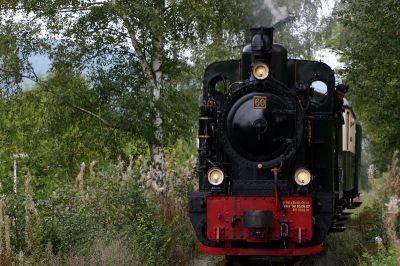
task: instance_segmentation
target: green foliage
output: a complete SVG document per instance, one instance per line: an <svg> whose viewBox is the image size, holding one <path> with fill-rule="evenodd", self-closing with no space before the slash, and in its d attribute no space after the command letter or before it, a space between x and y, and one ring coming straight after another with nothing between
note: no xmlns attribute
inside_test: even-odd
<svg viewBox="0 0 400 266"><path fill-rule="evenodd" d="M34 173L42 176L67 175L83 161L97 160L103 163L108 160L116 160L118 155L128 156L128 154L136 157L142 154L146 154L147 146L139 137L131 140L131 134L124 131L104 126L90 114L81 111L74 107L89 109L96 109L100 112L102 106L98 104L97 100L82 77L65 75L60 76L54 75L41 87L36 87L31 90L18 92L0 102L2 109L0 135L1 148L0 153L0 160L4 162L1 166L0 172L2 177L11 176L12 159L17 158L19 168L26 167L33 169ZM51 86L51 90L46 89Z"/></svg>
<svg viewBox="0 0 400 266"><path fill-rule="evenodd" d="M63 99L67 102L71 100L78 108L87 105L89 112L100 114L114 126L140 136L148 141L152 141L154 129L152 118L154 114L154 102L152 88L152 73L147 73L143 67L146 63L151 68L153 57L161 55L162 71L162 97L160 105L169 107L163 109L164 125L169 138L184 137L192 130L194 120L187 120L197 103L196 98L182 86L200 76L182 74L190 72L192 67L188 66L184 50L193 55L201 53L203 48L215 42L222 42L226 45L229 39L240 41L241 31L247 27L242 23L243 19L231 20L230 17L243 18L246 6L243 1L211 1L199 3L192 1L116 1L93 3L70 1L10 1L0 4L0 11L6 17L10 17L17 12L35 15L35 20L23 19L16 21L12 30L7 29L13 20L11 18L0 25L0 33L15 39L7 41L8 46L14 46L0 54L0 62L7 71L2 71L5 78L24 71L8 67L6 57L12 54L20 66L28 68L25 74L35 79L35 74L27 61L22 59L42 51L50 57L58 85L63 74L72 72L77 73L84 71L91 88L90 94L86 97L82 94L76 94L75 97ZM21 50L21 55L12 52L20 47L26 47L23 42L28 40L33 40L38 50L33 46ZM49 85L50 92L61 96L68 96ZM89 99L96 100L97 105L92 105ZM155 45L159 41L163 42L161 48ZM229 38L223 38L222 34L229 34ZM71 75L66 75L64 80L68 80ZM40 35L40 31L47 32ZM143 53L142 57L137 53Z"/></svg>
<svg viewBox="0 0 400 266"><path fill-rule="evenodd" d="M11 229L12 250L15 255L22 251L24 255L24 264L41 264L52 260L59 261L56 256L61 256L72 263L85 262L91 265L96 261L93 252L106 256L107 252L120 252L117 250L107 251L113 243L120 243L113 248L121 249L121 244L128 254L133 254L125 260L126 265L136 265L140 260L145 265L178 265L185 264L192 255L194 248L190 225L186 215L186 203L167 198L161 203L162 207L150 197L146 198L140 180L143 173L139 171L133 171L132 176L122 177L124 172L120 167L109 165L93 176L84 175L84 197L81 198L77 187L70 182L59 182L54 185L54 189L44 194L35 193L34 198L37 210L37 220L27 223L24 207L27 203L26 194L21 192L16 194L12 191L6 193L7 205L7 213L14 222ZM41 224L40 228L31 223L36 222ZM27 230L31 230L28 234L24 234ZM28 244L36 243L34 247ZM47 249L50 244L52 250Z"/></svg>
<svg viewBox="0 0 400 266"><path fill-rule="evenodd" d="M188 223L182 223L181 218L175 217L166 224L159 223L162 221L154 220L154 216L150 213L145 213L140 219L138 224L134 226L133 237L134 244L139 254L146 254L143 258L145 262L144 265L183 265L188 255L192 254L194 247L189 230ZM183 233L183 235L178 235Z"/></svg>
<svg viewBox="0 0 400 266"><path fill-rule="evenodd" d="M26 222L25 219L26 219L24 206L23 204L25 200L25 196L23 192L15 194L11 190L10 193L7 193L6 202L7 209L6 212L10 217L14 219L14 225L12 229L11 239L11 243L12 247L16 250L23 250L25 247L25 236L24 231Z"/></svg>
<svg viewBox="0 0 400 266"><path fill-rule="evenodd" d="M38 207L43 213L42 218L45 225L45 238L52 243L54 252L59 252L66 253L73 250L81 250L86 251L94 240L106 232L120 232L126 226L138 219L137 217L148 210L147 205L141 192L135 181L131 181L123 188L118 180L120 177L113 170L113 175L105 177L99 177L99 179L88 184L87 199L83 202L81 202L74 187L62 185L52 193L51 197L38 203Z"/></svg>
<svg viewBox="0 0 400 266"><path fill-rule="evenodd" d="M398 256L399 256L395 250L390 248L391 249L386 250L385 248L382 248L378 250L377 254L373 255L367 252L364 252L362 256L364 260L362 264L360 265L365 265L365 266L369 265L374 266L394 266L398 265Z"/></svg>
<svg viewBox="0 0 400 266"><path fill-rule="evenodd" d="M400 146L400 128L393 121L400 120L400 111L399 107L400 97L400 82L398 75L400 44L399 31L400 23L398 16L400 9L400 3L394 0L386 1L358 0L356 1L342 1L339 15L343 26L346 42L341 48L347 65L345 73L346 79L350 86L350 96L356 112L363 123L368 139L372 146L373 158L382 171L386 168L385 163L394 149Z"/></svg>
<svg viewBox="0 0 400 266"><path fill-rule="evenodd" d="M365 207L362 211L357 218L358 223L359 221L360 228L359 228L363 235L364 241L368 242L373 243L374 239L378 236L382 238L385 244L389 243L388 242L386 231L383 221L382 217L383 211L384 206L379 203L375 201L372 206Z"/></svg>
<svg viewBox="0 0 400 266"><path fill-rule="evenodd" d="M183 90L181 85L199 78L201 74L188 65L186 60L190 57L197 63L196 69L203 69L204 65L216 60L240 55L240 50L231 47L242 47L249 27L257 19L265 25L272 23L273 15L268 6L258 1L212 1L199 3L191 1L172 2L168 3L153 1L91 3L72 1L8 1L0 4L0 10L5 15L0 30L4 35L4 54L0 55L5 70L3 78L24 74L35 80L35 75L27 57L37 53L44 53L49 55L52 62L53 70L59 73L80 72L84 70L91 88L91 97L96 97L97 105L90 104L88 110L95 114L99 112L113 124L151 139L153 130L151 120L142 118L152 118L151 104L152 98L147 75L143 71L138 55L133 51L131 41L127 41L130 32L134 29L140 46L149 62L159 49L154 46L157 39L164 40L166 49L162 52L163 88L166 94L161 105L170 107L169 113L162 109L168 137L187 136L192 127L184 124L182 118L196 107L196 98ZM278 33L278 41L282 41L296 55L308 58L312 57L312 45L315 49L319 24L318 16L321 6L321 1L285 1L278 3L272 1L275 9L283 9L295 16L303 15L303 21L289 20L277 27ZM294 31L298 22L308 26L307 33L297 37ZM89 99L78 93L79 98L73 97L76 106L85 105ZM12 17L15 12L32 13L14 23ZM15 56L12 65L22 67L8 68L7 56ZM159 6L164 4L161 15L157 14ZM54 93L60 93L59 89L49 88ZM133 126L141 123L140 128ZM36 19L30 19L34 14ZM309 27L313 27L312 34ZM183 53L185 49L190 53ZM182 111L187 111L181 116Z"/></svg>

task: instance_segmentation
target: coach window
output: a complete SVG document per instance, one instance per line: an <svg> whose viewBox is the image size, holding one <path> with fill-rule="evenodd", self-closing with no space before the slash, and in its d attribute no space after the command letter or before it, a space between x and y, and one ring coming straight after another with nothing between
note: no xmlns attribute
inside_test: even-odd
<svg viewBox="0 0 400 266"><path fill-rule="evenodd" d="M344 114L345 122L342 129L343 150L344 151L348 151L354 153L355 153L355 148L356 142L355 144L356 128L356 122L351 110L346 108Z"/></svg>

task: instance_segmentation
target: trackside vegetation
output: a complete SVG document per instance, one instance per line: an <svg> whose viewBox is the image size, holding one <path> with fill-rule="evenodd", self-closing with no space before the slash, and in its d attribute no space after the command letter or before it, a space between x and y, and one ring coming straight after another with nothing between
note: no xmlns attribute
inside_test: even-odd
<svg viewBox="0 0 400 266"><path fill-rule="evenodd" d="M18 181L23 186L15 194L12 187L3 186L3 196L0 200L0 248L0 265L10 265L14 263L18 265L181 265L188 264L194 255L194 244L186 213L186 194L197 184L191 179L194 163L188 158L186 165L174 166L170 176L179 175L185 181L174 184L174 189L168 196L158 200L154 195L146 194L143 169L139 167L143 162L130 160L122 161L99 168L93 162L87 169L83 163L75 180L65 182L53 183L51 190L42 191L39 179L26 170ZM177 159L171 154L170 161Z"/></svg>
<svg viewBox="0 0 400 266"><path fill-rule="evenodd" d="M374 171L374 167L370 167L369 180L369 190L362 192L361 199L363 206L355 211L346 225L347 229L343 233L331 234L326 240L326 252L320 255L311 257L305 260L304 265L320 265L332 263L339 265L372 265L376 266L381 265L394 266L400 264L400 218L399 214L400 180L400 169L398 159L398 152L395 152L392 159L390 166L386 172L382 173Z"/></svg>

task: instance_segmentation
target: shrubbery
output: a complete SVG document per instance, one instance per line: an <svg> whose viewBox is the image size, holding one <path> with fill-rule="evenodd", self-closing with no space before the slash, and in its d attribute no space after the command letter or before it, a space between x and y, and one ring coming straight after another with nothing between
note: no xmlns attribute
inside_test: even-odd
<svg viewBox="0 0 400 266"><path fill-rule="evenodd" d="M6 193L3 201L6 209L0 220L6 218L10 220L8 233L0 229L2 239L7 238L7 233L11 240L10 253L7 255L5 245L1 245L1 254L8 256L7 262L13 261L21 265L77 265L180 265L188 263L193 255L194 245L186 212L186 192L191 189L190 180L178 185L178 193L171 189L173 195L158 199L146 192L142 172L139 168L132 169L133 164L124 168L120 162L119 165L109 165L97 173L88 174L75 184L71 182L59 182L46 192L37 193L36 187L42 186L36 182L33 190L29 173L25 178L26 182L24 191ZM176 166L175 171L190 173L190 169L186 170Z"/></svg>
<svg viewBox="0 0 400 266"><path fill-rule="evenodd" d="M363 261L360 265L367 266L394 266L398 265L398 254L393 248L385 249L387 248L382 248L378 250L378 252L374 255L369 254L371 253L365 252L362 254Z"/></svg>
<svg viewBox="0 0 400 266"><path fill-rule="evenodd" d="M356 254L361 265L380 265L392 266L399 265L400 261L400 242L399 238L400 234L399 213L398 207L400 192L400 171L398 163L398 152L395 152L392 159L388 172L383 174L382 181L380 185L375 184L375 180L373 175L369 177L370 179L372 190L365 194L363 198L370 203L369 206L364 207L357 216L351 223L362 236L359 242L351 244L359 247Z"/></svg>

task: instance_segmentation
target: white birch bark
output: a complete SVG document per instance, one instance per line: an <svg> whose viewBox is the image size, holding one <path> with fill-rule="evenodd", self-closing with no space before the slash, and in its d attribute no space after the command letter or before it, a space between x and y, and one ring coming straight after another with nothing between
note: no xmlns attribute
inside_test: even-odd
<svg viewBox="0 0 400 266"><path fill-rule="evenodd" d="M14 193L17 193L17 162L18 161L14 160L13 165L13 183Z"/></svg>
<svg viewBox="0 0 400 266"><path fill-rule="evenodd" d="M162 61L163 43L160 36L160 39L156 39L154 43L154 53L152 63L152 68L154 75L153 98L154 121L153 121L155 130L154 133L153 140L151 144L151 152L153 164L152 171L152 186L154 190L158 193L164 193L167 188L167 179L165 167L165 162L163 148L163 138L162 119L160 111L155 104L160 98L161 91L162 73L161 69L162 65Z"/></svg>
<svg viewBox="0 0 400 266"><path fill-rule="evenodd" d="M122 15L125 27L127 28L132 46L135 50L140 65L145 76L149 81L148 85L152 92L153 97L150 105L153 111L153 122L154 130L151 143L151 152L152 166L150 171L152 180L152 187L156 194L160 195L165 193L167 189L167 179L163 147L163 139L162 118L161 113L156 104L160 100L162 81L162 69L164 43L162 35L163 33L159 31L158 35L154 34L151 60L149 62L144 51L144 48L139 41L136 34L137 30L137 25L130 25L127 18L124 14ZM160 5L160 9L156 10L156 13L162 16L162 10L165 6L165 2L164 5Z"/></svg>

